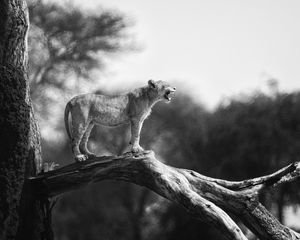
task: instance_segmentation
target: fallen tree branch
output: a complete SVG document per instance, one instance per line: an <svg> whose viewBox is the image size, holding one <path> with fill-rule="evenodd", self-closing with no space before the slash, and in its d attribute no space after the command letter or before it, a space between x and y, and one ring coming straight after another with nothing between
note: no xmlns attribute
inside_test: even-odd
<svg viewBox="0 0 300 240"><path fill-rule="evenodd" d="M262 240L267 239L281 240L286 239L300 239L300 234L295 232L282 224L268 212L258 200L258 196L259 192L269 187L273 187L284 182L291 181L300 176L300 163L295 163L272 174L258 178L237 182L228 181L219 179L209 178L191 170L175 168L164 164L156 159L153 152L146 152L138 155L126 154L121 156L97 157L84 162L75 163L53 171L48 172L28 180L36 193L42 197L52 197L70 190L78 188L88 184L104 180L118 180L130 182L146 187L164 197L185 207L193 216L214 226L221 232L225 239L247 239L239 228L227 213L234 215L238 218L258 237Z"/></svg>

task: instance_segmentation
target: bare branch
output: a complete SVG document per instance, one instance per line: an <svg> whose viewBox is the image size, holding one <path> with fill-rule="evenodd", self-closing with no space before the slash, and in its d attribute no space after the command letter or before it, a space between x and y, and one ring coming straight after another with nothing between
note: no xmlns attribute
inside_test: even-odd
<svg viewBox="0 0 300 240"><path fill-rule="evenodd" d="M281 169L276 172L269 175L264 176L246 180L242 181L229 181L207 177L200 174L196 172L191 172L194 176L200 178L205 181L214 182L226 188L237 191L238 190L252 190L254 195L266 188L271 187L275 187L280 184L293 181L300 176L300 162L295 162Z"/></svg>

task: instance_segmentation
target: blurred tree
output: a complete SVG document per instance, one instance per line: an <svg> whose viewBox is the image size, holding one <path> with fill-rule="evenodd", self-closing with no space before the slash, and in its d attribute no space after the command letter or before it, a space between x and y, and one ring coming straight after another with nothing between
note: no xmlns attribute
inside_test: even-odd
<svg viewBox="0 0 300 240"><path fill-rule="evenodd" d="M61 127L63 122L61 118L64 106L67 99L73 95L83 91L93 91L99 84L99 77L94 78L92 72L103 70L107 58L128 50L133 50L133 42L128 30L132 23L121 13L114 10L110 10L98 9L94 12L81 9L69 3L63 5L61 4L48 2L42 1L30 1L29 5L31 26L29 34L29 73L31 93L34 105L42 130L42 136L45 137L50 132L60 133L57 129Z"/></svg>
<svg viewBox="0 0 300 240"><path fill-rule="evenodd" d="M300 110L300 93L295 92L290 94L276 92L276 94L270 96L260 93L241 99L232 99L229 104L222 105L211 115L208 127L208 139L205 152L205 161L208 165L209 175L233 180L249 178L269 173L293 161L296 161L300 153L300 117L298 113ZM296 182L287 186L283 185L272 197L264 196L266 198L265 202L269 208L275 203L279 219L283 222L283 209L284 205L292 202L300 202L299 194L295 187Z"/></svg>
<svg viewBox="0 0 300 240"><path fill-rule="evenodd" d="M91 71L96 68L98 69L104 67L104 60L109 54L119 52L128 48L128 34L126 34L129 23L122 14L115 11L100 10L95 13L89 12L85 12L80 9L70 5L70 3L64 6L53 3L46 3L40 0L37 4L32 4L30 8L30 13L31 29L29 37L31 61L30 62L30 73L31 89L33 96L39 93L38 89L44 88L50 85L63 88L68 84L66 80L70 74L73 78L75 74L89 80Z"/></svg>
<svg viewBox="0 0 300 240"><path fill-rule="evenodd" d="M224 239L215 230L208 225L190 217L188 213L182 208L176 205L171 204L166 212L161 216L160 221L160 229L161 227L160 235L161 235L158 239L174 240L187 239L191 240L204 239Z"/></svg>

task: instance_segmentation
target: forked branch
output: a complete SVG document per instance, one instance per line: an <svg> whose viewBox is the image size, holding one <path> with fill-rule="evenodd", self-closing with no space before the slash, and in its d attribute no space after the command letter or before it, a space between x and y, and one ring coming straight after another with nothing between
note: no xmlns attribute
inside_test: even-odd
<svg viewBox="0 0 300 240"><path fill-rule="evenodd" d="M193 216L214 226L221 232L225 239L247 239L233 220L229 217L227 213L235 216L240 220L261 239L274 239L278 240L289 239L300 239L300 235L282 224L267 211L258 201L258 193L268 187L273 187L281 183L294 180L300 176L300 163L294 163L270 175L239 182L228 181L207 177L190 170L175 168L164 164L156 159L153 152L145 152L138 155L126 154L121 156L97 157L84 162L75 163L53 171L47 172L34 178L30 178L29 181L37 194L44 197L52 197L70 190L78 188L91 183L110 179L131 182L148 188L162 196L185 207Z"/></svg>

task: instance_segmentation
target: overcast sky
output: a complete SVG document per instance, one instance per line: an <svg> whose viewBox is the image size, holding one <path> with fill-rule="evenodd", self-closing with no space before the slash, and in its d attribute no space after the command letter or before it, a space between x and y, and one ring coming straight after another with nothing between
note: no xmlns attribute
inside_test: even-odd
<svg viewBox="0 0 300 240"><path fill-rule="evenodd" d="M89 7L102 6L106 8L114 8L125 13L136 22L132 30L143 49L136 53L131 53L120 58L115 58L108 64L106 74L100 78L105 79L108 86L117 87L121 81L137 86L144 85L149 78L158 79L169 81L177 80L176 86L178 90L187 91L210 107L215 106L222 97L253 90L266 88L266 80L271 77L279 80L281 90L298 90L300 86L300 0L294 0L184 0L154 0L150 1L140 0L77 0L78 3Z"/></svg>

